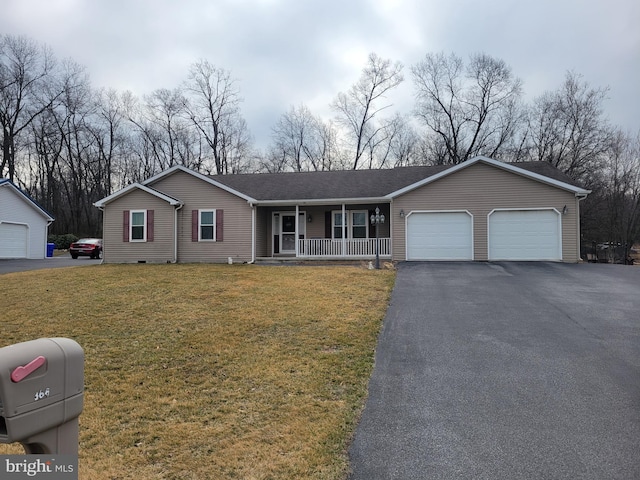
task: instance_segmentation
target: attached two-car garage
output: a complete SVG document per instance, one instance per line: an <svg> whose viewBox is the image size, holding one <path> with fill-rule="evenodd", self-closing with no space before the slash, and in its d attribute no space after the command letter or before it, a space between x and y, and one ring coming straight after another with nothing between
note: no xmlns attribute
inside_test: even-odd
<svg viewBox="0 0 640 480"><path fill-rule="evenodd" d="M486 219L488 256L488 260L558 261L562 261L562 232L560 212L551 208L543 209L504 209L491 211ZM406 218L407 246L407 260L414 261L439 260L474 260L474 216L468 211L448 211L444 212L411 212Z"/></svg>

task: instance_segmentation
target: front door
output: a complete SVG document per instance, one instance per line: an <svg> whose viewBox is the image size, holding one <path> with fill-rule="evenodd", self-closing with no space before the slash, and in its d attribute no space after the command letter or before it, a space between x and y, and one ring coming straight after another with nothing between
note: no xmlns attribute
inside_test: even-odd
<svg viewBox="0 0 640 480"><path fill-rule="evenodd" d="M295 214L282 214L281 216L280 253L288 254L295 253L295 234L296 230L295 223Z"/></svg>
<svg viewBox="0 0 640 480"><path fill-rule="evenodd" d="M296 253L296 225L295 220L296 216L295 212L274 212L273 217L273 229L274 235L273 250L273 254L281 254L290 255ZM306 231L306 212L299 212L299 217L297 229L298 239L304 239Z"/></svg>

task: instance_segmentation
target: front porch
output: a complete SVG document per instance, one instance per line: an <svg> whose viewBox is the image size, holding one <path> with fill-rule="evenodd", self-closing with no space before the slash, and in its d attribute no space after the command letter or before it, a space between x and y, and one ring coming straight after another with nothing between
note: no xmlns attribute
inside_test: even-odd
<svg viewBox="0 0 640 480"><path fill-rule="evenodd" d="M257 258L316 260L373 260L377 253L380 258L386 260L392 257L390 203L375 202L376 204L362 204L273 206L259 207L257 213ZM378 206L381 214L385 215L385 223L378 225L371 224L370 217Z"/></svg>

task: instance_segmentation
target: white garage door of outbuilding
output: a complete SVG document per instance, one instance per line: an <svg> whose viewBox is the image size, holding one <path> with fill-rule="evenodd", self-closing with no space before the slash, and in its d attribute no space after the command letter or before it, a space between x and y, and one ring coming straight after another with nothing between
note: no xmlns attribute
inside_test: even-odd
<svg viewBox="0 0 640 480"><path fill-rule="evenodd" d="M0 225L0 258L27 258L28 234L28 227L22 224L8 223L1 222Z"/></svg>
<svg viewBox="0 0 640 480"><path fill-rule="evenodd" d="M560 213L554 209L542 209L538 210L497 210L490 213L488 225L489 260L545 260L558 261L562 259L561 240L561 224Z"/></svg>
<svg viewBox="0 0 640 480"><path fill-rule="evenodd" d="M454 212L413 212L407 216L407 260L473 260L473 219L471 213L464 211Z"/></svg>

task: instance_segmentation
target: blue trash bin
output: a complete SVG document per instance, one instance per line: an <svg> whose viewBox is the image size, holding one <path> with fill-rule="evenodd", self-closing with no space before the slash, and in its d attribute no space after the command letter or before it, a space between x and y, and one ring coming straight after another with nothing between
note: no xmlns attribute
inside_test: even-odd
<svg viewBox="0 0 640 480"><path fill-rule="evenodd" d="M47 243L47 257L53 257L54 250L55 248L55 244L53 243Z"/></svg>

